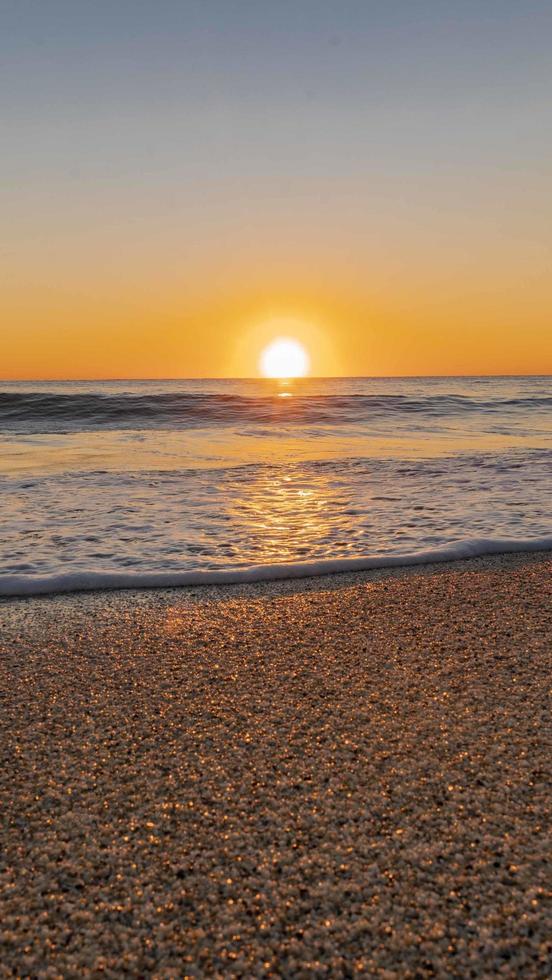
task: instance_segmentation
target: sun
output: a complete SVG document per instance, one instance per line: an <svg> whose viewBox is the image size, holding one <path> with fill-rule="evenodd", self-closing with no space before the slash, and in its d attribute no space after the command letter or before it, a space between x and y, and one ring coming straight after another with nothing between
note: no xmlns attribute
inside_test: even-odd
<svg viewBox="0 0 552 980"><path fill-rule="evenodd" d="M277 338L262 351L259 363L261 374L268 378L294 378L306 376L309 369L309 357L306 350L302 344L296 340L288 338Z"/></svg>

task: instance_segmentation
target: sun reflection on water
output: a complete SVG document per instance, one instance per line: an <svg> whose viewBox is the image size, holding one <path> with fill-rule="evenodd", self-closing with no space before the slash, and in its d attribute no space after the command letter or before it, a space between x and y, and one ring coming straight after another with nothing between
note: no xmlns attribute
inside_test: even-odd
<svg viewBox="0 0 552 980"><path fill-rule="evenodd" d="M233 524L244 531L250 547L252 543L265 562L294 560L323 552L335 530L335 523L344 502L335 481L330 481L319 473L314 481L305 482L305 473L297 470L282 472L271 469L259 471L248 486L248 492L232 506L231 519Z"/></svg>

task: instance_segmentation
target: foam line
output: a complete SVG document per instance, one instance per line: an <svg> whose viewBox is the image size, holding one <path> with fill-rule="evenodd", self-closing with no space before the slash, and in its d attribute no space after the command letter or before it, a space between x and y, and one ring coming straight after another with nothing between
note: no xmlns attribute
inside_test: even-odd
<svg viewBox="0 0 552 980"><path fill-rule="evenodd" d="M288 563L259 565L225 570L192 570L179 572L123 571L104 572L82 571L40 576L0 575L0 596L21 596L99 590L168 588L174 587L249 583L300 578L347 572L444 562L496 554L552 550L552 536L538 538L506 540L496 539L471 539L434 549L409 554L369 556Z"/></svg>

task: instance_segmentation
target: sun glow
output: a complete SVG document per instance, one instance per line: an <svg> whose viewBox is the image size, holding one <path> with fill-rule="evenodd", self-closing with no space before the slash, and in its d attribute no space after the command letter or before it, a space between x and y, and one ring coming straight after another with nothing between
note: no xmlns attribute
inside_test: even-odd
<svg viewBox="0 0 552 980"><path fill-rule="evenodd" d="M263 376L269 378L293 378L306 376L309 369L309 357L306 350L301 343L293 339L285 338L277 338L262 351L259 364L260 370Z"/></svg>

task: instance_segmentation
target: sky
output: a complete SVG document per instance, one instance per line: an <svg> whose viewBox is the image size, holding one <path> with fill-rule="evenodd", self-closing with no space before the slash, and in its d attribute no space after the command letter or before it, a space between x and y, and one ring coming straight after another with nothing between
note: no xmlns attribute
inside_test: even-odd
<svg viewBox="0 0 552 980"><path fill-rule="evenodd" d="M314 375L552 374L552 57L552 5L546 0L380 0L0 0L0 275L0 378L86 378L255 376L262 347L279 335L295 337L307 346Z"/></svg>

